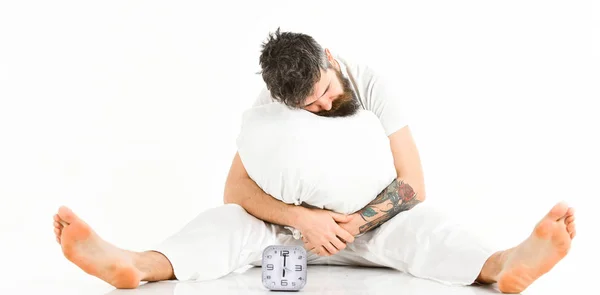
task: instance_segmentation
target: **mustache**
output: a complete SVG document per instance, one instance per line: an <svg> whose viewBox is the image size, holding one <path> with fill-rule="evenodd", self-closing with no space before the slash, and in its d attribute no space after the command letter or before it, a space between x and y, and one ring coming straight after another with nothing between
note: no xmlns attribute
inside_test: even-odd
<svg viewBox="0 0 600 295"><path fill-rule="evenodd" d="M327 111L321 111L316 113L317 115L325 117L341 117L353 115L357 111L360 106L357 101L352 97L354 96L345 94L336 99L332 104L332 108Z"/></svg>
<svg viewBox="0 0 600 295"><path fill-rule="evenodd" d="M350 86L350 84L348 80L344 78L338 73L338 76L343 83L343 87L344 91L338 98L333 101L331 109L327 111L321 111L316 113L316 115L327 117L342 117L354 115L360 107L360 105Z"/></svg>

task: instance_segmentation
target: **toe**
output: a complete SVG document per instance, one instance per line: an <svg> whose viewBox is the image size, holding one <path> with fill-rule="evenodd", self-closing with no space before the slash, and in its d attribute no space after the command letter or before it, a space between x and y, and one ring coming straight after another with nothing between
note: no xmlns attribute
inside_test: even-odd
<svg viewBox="0 0 600 295"><path fill-rule="evenodd" d="M54 228L54 231L57 236L59 236L61 232L61 230L57 228Z"/></svg>
<svg viewBox="0 0 600 295"><path fill-rule="evenodd" d="M63 225L60 223L56 221L55 220L53 224L54 226L54 227L59 229L61 230L63 229Z"/></svg>
<svg viewBox="0 0 600 295"><path fill-rule="evenodd" d="M575 218L575 216L571 215L573 216L569 216L565 219L565 223L568 227L568 225L574 222Z"/></svg>
<svg viewBox="0 0 600 295"><path fill-rule="evenodd" d="M563 202L560 202L555 205L550 211L547 216L553 220L556 221L564 217L569 209L567 204Z"/></svg>
<svg viewBox="0 0 600 295"><path fill-rule="evenodd" d="M73 213L71 209L65 206L61 206L58 211L58 215L62 221L67 222L65 223L69 224L73 222L79 218Z"/></svg>
<svg viewBox="0 0 600 295"><path fill-rule="evenodd" d="M576 233L576 229L573 229L573 230L570 234L571 239L573 239L575 237Z"/></svg>
<svg viewBox="0 0 600 295"><path fill-rule="evenodd" d="M53 218L54 221L59 223L62 226L66 226L67 224L67 222L61 219L59 215L57 214L55 214Z"/></svg>
<svg viewBox="0 0 600 295"><path fill-rule="evenodd" d="M569 207L567 212L566 215L569 216L573 216L575 213L575 209L573 207Z"/></svg>
<svg viewBox="0 0 600 295"><path fill-rule="evenodd" d="M573 222L568 225L567 226L567 232L570 233L574 232L575 230L575 223Z"/></svg>

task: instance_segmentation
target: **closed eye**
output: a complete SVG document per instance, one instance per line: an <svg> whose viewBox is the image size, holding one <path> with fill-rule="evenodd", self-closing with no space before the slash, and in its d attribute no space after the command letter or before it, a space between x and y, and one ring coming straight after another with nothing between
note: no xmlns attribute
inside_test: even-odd
<svg viewBox="0 0 600 295"><path fill-rule="evenodd" d="M325 90L321 96L319 96L319 98L310 103L305 105L304 107L308 107L314 104L317 100L325 95L330 87L331 83L331 80Z"/></svg>

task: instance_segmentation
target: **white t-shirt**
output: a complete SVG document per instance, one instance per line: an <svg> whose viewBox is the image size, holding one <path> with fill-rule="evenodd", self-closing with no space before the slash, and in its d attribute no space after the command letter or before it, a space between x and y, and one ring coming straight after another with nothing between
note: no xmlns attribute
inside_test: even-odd
<svg viewBox="0 0 600 295"><path fill-rule="evenodd" d="M385 78L378 74L371 68L362 64L352 63L338 56L334 56L340 67L341 71L344 77L348 78L353 89L363 108L374 113L379 119L384 129L387 137L408 124L407 112L403 107L401 99L397 92L395 92L390 80ZM253 106L265 105L274 101L270 93L264 86Z"/></svg>

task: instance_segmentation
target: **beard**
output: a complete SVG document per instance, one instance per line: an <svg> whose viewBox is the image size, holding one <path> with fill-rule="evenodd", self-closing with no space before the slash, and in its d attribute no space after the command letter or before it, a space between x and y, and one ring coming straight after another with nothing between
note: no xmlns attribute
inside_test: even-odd
<svg viewBox="0 0 600 295"><path fill-rule="evenodd" d="M358 100L351 87L350 82L347 78L343 77L340 71L334 70L336 73L336 75L342 84L343 89L343 93L339 96L332 102L332 106L330 110L326 111L321 111L314 114L325 117L344 117L351 116L357 113L361 106Z"/></svg>

